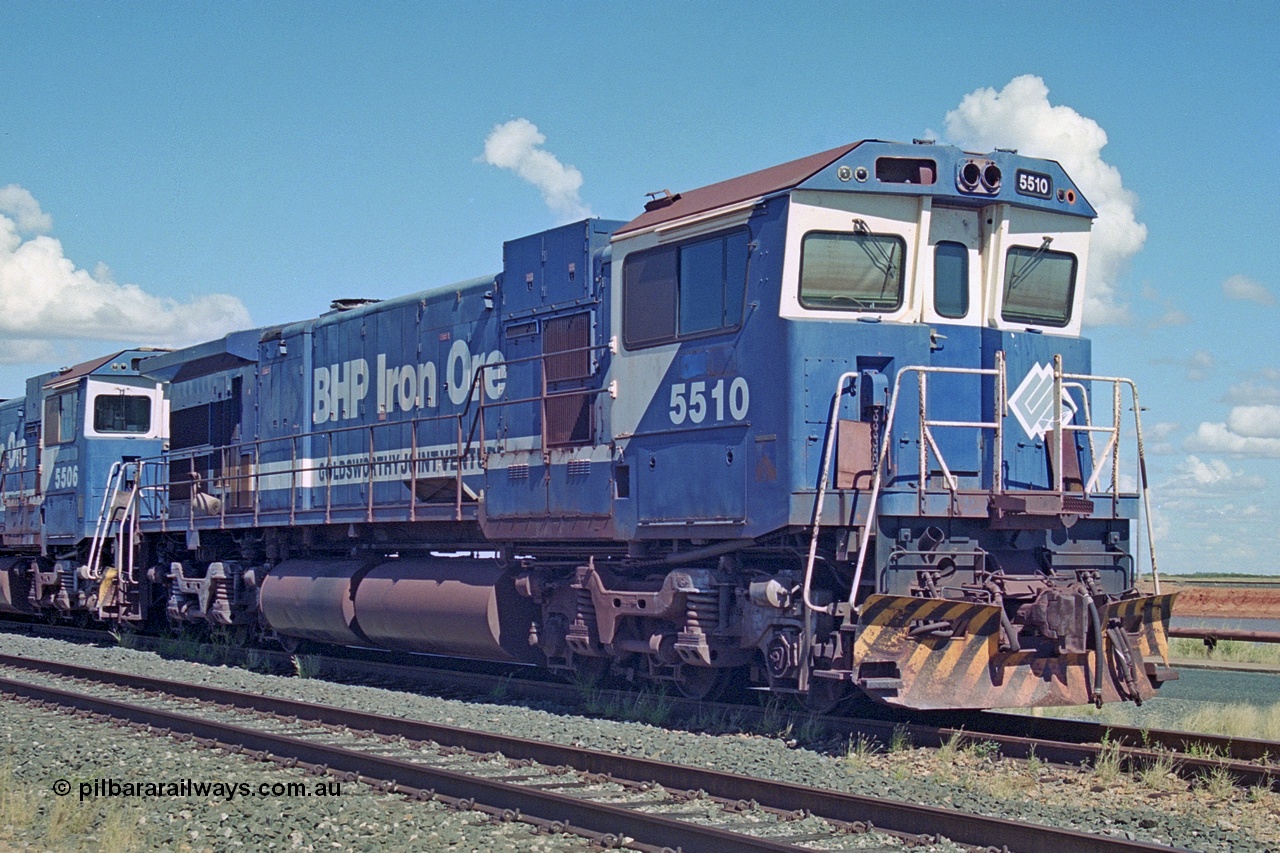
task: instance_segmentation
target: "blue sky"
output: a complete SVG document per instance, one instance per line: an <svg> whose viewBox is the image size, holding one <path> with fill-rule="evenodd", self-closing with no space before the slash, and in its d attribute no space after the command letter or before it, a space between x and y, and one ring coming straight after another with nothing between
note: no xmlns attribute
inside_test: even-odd
<svg viewBox="0 0 1280 853"><path fill-rule="evenodd" d="M1280 571L1280 357L1275 348L1280 296L1274 249L1280 225L1280 77L1274 52L1280 5L1260 2L1217 7L1186 3L658 3L631 8L599 3L40 3L0 2L0 388L17 394L23 377L137 342L176 344L319 313L337 296L387 297L499 270L502 241L556 224L576 210L626 220L639 213L646 191L691 188L862 138L910 139L927 135L977 148L996 144L1059 159L1109 212L1090 314L1097 370L1135 377L1145 406L1162 566L1168 571Z"/></svg>

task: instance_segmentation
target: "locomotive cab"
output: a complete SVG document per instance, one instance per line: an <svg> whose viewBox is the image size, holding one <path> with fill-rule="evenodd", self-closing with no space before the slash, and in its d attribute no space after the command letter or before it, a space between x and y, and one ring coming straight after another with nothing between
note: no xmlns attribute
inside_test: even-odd
<svg viewBox="0 0 1280 853"><path fill-rule="evenodd" d="M917 707L982 707L1143 700L1169 677L1166 634L1170 596L1138 596L1132 537L1143 492L1121 489L1122 408L1135 402L1128 380L1093 376L1089 343L1080 333L1092 208L1058 164L999 151L981 157L943 146L861 143L665 200L614 235L621 298L613 309L622 344L615 363L614 435L634 475L630 535L697 551L699 543L738 539L731 570L750 578L738 631L725 631L761 653L755 677L774 690L837 695L850 684L886 703ZM802 567L756 556L752 544L788 541L781 530L809 547Z"/></svg>
<svg viewBox="0 0 1280 853"><path fill-rule="evenodd" d="M27 553L9 565L12 588L23 587L28 601L9 600L10 609L52 612L69 619L112 618L126 612L141 619L144 601L119 596L118 574L133 540L128 531L151 510L138 494L138 460L160 454L167 432L167 416L161 384L139 375L138 364L155 351L141 349L120 352L32 380L5 468L5 547ZM24 442L16 442L19 426ZM8 482L19 486L11 492Z"/></svg>

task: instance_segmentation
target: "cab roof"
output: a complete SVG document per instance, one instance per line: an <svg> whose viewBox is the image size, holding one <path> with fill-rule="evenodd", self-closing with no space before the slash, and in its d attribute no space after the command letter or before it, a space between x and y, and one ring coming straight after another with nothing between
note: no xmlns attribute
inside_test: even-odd
<svg viewBox="0 0 1280 853"><path fill-rule="evenodd" d="M614 232L615 239L711 211L797 189L905 195L927 195L947 204L976 208L998 203L1034 208L1085 218L1094 218L1098 214L1057 161L1026 156L1010 149L997 149L988 153L967 152L953 146L920 139L909 144L875 139L859 141L686 192L665 192L645 204L646 211ZM981 185L962 185L960 170L973 167L994 169L994 183Z"/></svg>
<svg viewBox="0 0 1280 853"><path fill-rule="evenodd" d="M862 143L856 142L690 191L657 198L647 204L645 213L625 224L615 232L615 237L654 227L660 224L751 199L773 194L796 186L847 154Z"/></svg>

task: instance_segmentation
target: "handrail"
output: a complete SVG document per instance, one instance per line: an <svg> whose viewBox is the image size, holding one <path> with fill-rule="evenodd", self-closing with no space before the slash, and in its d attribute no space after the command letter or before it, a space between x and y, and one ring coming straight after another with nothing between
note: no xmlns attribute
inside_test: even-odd
<svg viewBox="0 0 1280 853"><path fill-rule="evenodd" d="M820 608L811 601L811 584L821 524L821 515L829 477L830 461L835 443L834 436L844 384L850 378L856 379L860 375L856 372L843 372L837 381L828 423L817 494L815 499L810 543L802 585L802 600L806 608L810 611L832 612L830 605ZM810 622L806 618L805 625Z"/></svg>
<svg viewBox="0 0 1280 853"><path fill-rule="evenodd" d="M991 493L1003 493L1003 420L1008 416L1007 377L1003 351L997 351L994 368L963 368L910 365L900 369L895 379L871 486L866 523L861 526L857 555L847 605L854 612L881 490L893 426L902 389L902 379L908 374L918 375L919 454L917 478L917 501L922 512L925 508L930 450L938 461L948 489L954 496L959 486L934 437L932 427L953 427L990 429L995 433ZM1122 424L1120 384L1128 386L1134 402L1140 484L1155 591L1159 593L1159 579L1150 508L1149 488L1136 385L1131 379L1064 373L1060 356L1054 356L1054 423L1058 425L1054 433L1084 432L1088 438L1092 471L1088 483L1083 485L1085 495L1094 493L1102 467L1098 464L1109 452L1112 457L1111 495L1117 507L1119 498L1119 436ZM930 373L944 373L993 376L996 382L993 421L929 420L928 415L928 377ZM836 604L818 608L810 597L823 504L825 500L840 397L850 372L839 377L827 430L803 584L803 603L809 610L836 613ZM1113 384L1113 420L1109 426L1094 426L1084 382L1108 382ZM1063 387L1078 388L1084 401L1085 424L1063 424ZM1054 440L1047 449L1053 464L1055 491L1063 493L1063 442ZM1092 432L1106 432L1110 435L1100 454L1095 453Z"/></svg>
<svg viewBox="0 0 1280 853"><path fill-rule="evenodd" d="M96 571L101 557L102 548L110 523L110 515L114 513L115 498L118 493L124 463L117 461L110 466L101 508L96 523L87 566L91 574Z"/></svg>
<svg viewBox="0 0 1280 853"><path fill-rule="evenodd" d="M927 373L943 373L977 375L991 375L996 378L995 417L993 423L975 422L968 426L993 428L995 433L996 455L994 459L992 482L992 492L1002 491L1003 421L1006 406L1004 354L1000 350L996 354L996 366L992 368L955 368L912 365L901 368L896 377L883 433L888 438L892 430L903 377L909 373L920 374L919 385L925 386ZM855 612L855 602L864 568L866 554L877 506L890 441L882 440L872 484L867 523L862 526L853 578L847 602L851 612ZM941 460L941 455L929 432L925 409L927 402L922 394L920 424L922 461L917 475L918 500L923 510L925 484L928 474L924 439L927 434L937 457Z"/></svg>
<svg viewBox="0 0 1280 853"><path fill-rule="evenodd" d="M386 452L408 451L408 457L387 462L409 466L409 499L405 502L412 520L416 520L419 512L418 484L420 464L438 459L453 470L455 519L461 520L467 493L464 481L468 461L479 444L478 464L483 467L489 451L484 420L486 411L509 406L545 404L548 400L585 395L597 396L611 390L607 387L561 388L550 390L551 383L545 378L546 359L583 353L594 354L613 350L612 344L597 344L479 365L474 367L460 410L453 413L416 414L411 418L341 426L294 435L254 439L217 447L208 445L167 451L163 455L146 460L156 477L174 465L188 460L196 470L196 460L220 452L222 461L215 476L210 460L206 482L221 489L222 503L218 514L220 526L226 523L228 493L245 491L239 484L248 481L255 524L263 515L286 511L262 508L262 481L264 477L289 476L289 523L295 522L299 491L315 486L307 474L332 473L336 466L334 447L348 435L362 435L366 437L363 461L353 460L342 465L368 465L363 475L368 492L363 512L367 521L374 518L373 488L376 481L377 430L409 430L409 448L391 447ZM538 396L489 400L482 387L489 375L487 371L537 362L543 375ZM454 437L440 446L453 445L452 452L437 458L419 444L419 428L433 424L442 438L451 431ZM287 470L262 471L262 457L288 448ZM331 521L335 507L333 497L334 477L324 477L324 509L326 522ZM158 494L180 484L167 476L145 486L144 491ZM325 441L324 457L301 453L299 441ZM251 472L227 464L229 458L239 459L251 453L253 460ZM556 380L554 384L590 381L601 375L596 371L582 376ZM194 529L194 507L187 512L187 529ZM542 417L543 449L547 449L546 418ZM376 506L402 506L401 502Z"/></svg>
<svg viewBox="0 0 1280 853"><path fill-rule="evenodd" d="M1121 385L1128 387L1133 404L1135 436L1137 447L1139 490L1142 498L1144 519L1147 536L1154 592L1160 595L1160 582L1150 505L1149 483L1145 462L1145 448L1141 422L1141 408L1135 381L1125 377L1095 376L1063 373L1061 379L1109 383L1113 386L1113 431L1114 447L1112 447L1113 493L1118 500L1119 488L1119 435L1122 417L1121 413L1122 399L1120 389ZM1082 427L1064 426L1064 430L1080 431ZM1091 484L1095 482L1097 467L1095 462L1095 476L1090 479Z"/></svg>

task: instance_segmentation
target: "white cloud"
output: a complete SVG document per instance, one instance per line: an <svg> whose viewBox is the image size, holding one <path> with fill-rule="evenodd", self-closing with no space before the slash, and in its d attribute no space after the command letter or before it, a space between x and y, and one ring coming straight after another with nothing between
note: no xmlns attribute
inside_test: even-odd
<svg viewBox="0 0 1280 853"><path fill-rule="evenodd" d="M198 297L186 302L150 294L137 285L115 283L108 268L100 263L93 272L79 268L65 256L61 241L41 233L24 240L22 234L51 229L52 222L28 191L12 184L0 192L0 338L4 339L5 363L46 359L54 344L60 352L73 340L108 341L132 345L177 346L209 339L252 324L248 312L239 298L220 294Z"/></svg>
<svg viewBox="0 0 1280 853"><path fill-rule="evenodd" d="M1206 486L1227 483L1239 476L1241 472L1234 472L1223 460L1210 460L1206 462L1193 455L1189 455L1185 461L1177 467L1180 472L1189 476L1200 486Z"/></svg>
<svg viewBox="0 0 1280 853"><path fill-rule="evenodd" d="M1225 280L1222 284L1222 289L1225 295L1232 299L1252 302L1266 306L1272 306L1277 304L1276 297L1262 284L1243 275L1233 275Z"/></svg>
<svg viewBox="0 0 1280 853"><path fill-rule="evenodd" d="M25 233L43 233L52 229L52 218L41 210L39 204L29 191L15 184L10 184L0 189L0 214L7 214L13 217L16 222L17 229Z"/></svg>
<svg viewBox="0 0 1280 853"><path fill-rule="evenodd" d="M1227 424L1231 431L1241 436L1257 438L1280 438L1280 405L1245 405L1234 407L1228 415Z"/></svg>
<svg viewBox="0 0 1280 853"><path fill-rule="evenodd" d="M1260 405L1237 405L1231 409L1225 422L1202 422L1184 444L1186 449L1255 457L1280 458L1280 405L1264 404Z"/></svg>
<svg viewBox="0 0 1280 853"><path fill-rule="evenodd" d="M1192 317L1184 311L1174 305L1172 300L1159 293L1153 286L1145 285L1141 292L1141 297L1145 300L1156 304L1154 306L1162 312L1155 319L1147 321L1145 325L1148 330L1187 325L1192 322Z"/></svg>
<svg viewBox="0 0 1280 853"><path fill-rule="evenodd" d="M1181 424L1177 422L1158 422L1144 429L1144 442L1146 446L1146 451L1151 454L1169 454L1175 452L1171 437L1181 429Z"/></svg>
<svg viewBox="0 0 1280 853"><path fill-rule="evenodd" d="M1167 307L1162 314L1147 324L1148 329L1154 329L1188 325L1192 322L1192 317L1180 309L1172 307Z"/></svg>
<svg viewBox="0 0 1280 853"><path fill-rule="evenodd" d="M1245 436L1233 431L1226 423L1201 422L1193 435L1189 436L1184 446L1189 450L1271 458L1280 458L1280 438Z"/></svg>
<svg viewBox="0 0 1280 853"><path fill-rule="evenodd" d="M547 139L533 123L523 118L518 118L494 127L485 140L483 162L512 171L538 189L549 208L566 221L583 218L591 215L590 209L582 201L579 194L583 181L582 173L573 166L562 164L557 157L540 147Z"/></svg>
<svg viewBox="0 0 1280 853"><path fill-rule="evenodd" d="M1050 104L1044 79L1031 74L1014 78L999 92L989 87L966 94L958 108L946 114L947 138L968 149L986 151L999 147L1017 148L1021 154L1058 160L1099 213L1093 229L1084 320L1096 324L1128 322L1130 313L1117 292L1117 282L1129 259L1140 250L1147 236L1146 226L1136 220L1137 195L1124 188L1119 170L1102 160L1100 151L1107 143L1107 134L1097 123L1066 106Z"/></svg>
<svg viewBox="0 0 1280 853"><path fill-rule="evenodd" d="M69 359L57 349L53 341L12 338L0 335L0 364L44 363L48 364L73 362L81 359Z"/></svg>
<svg viewBox="0 0 1280 853"><path fill-rule="evenodd" d="M1190 454L1175 467L1175 473L1167 480L1155 487L1155 491L1166 503L1167 509L1169 499L1204 499L1210 494L1223 495L1232 495L1242 492L1263 490L1267 485L1267 479L1257 474L1234 468L1221 459L1204 459ZM1175 502L1175 506L1185 506L1185 501Z"/></svg>

